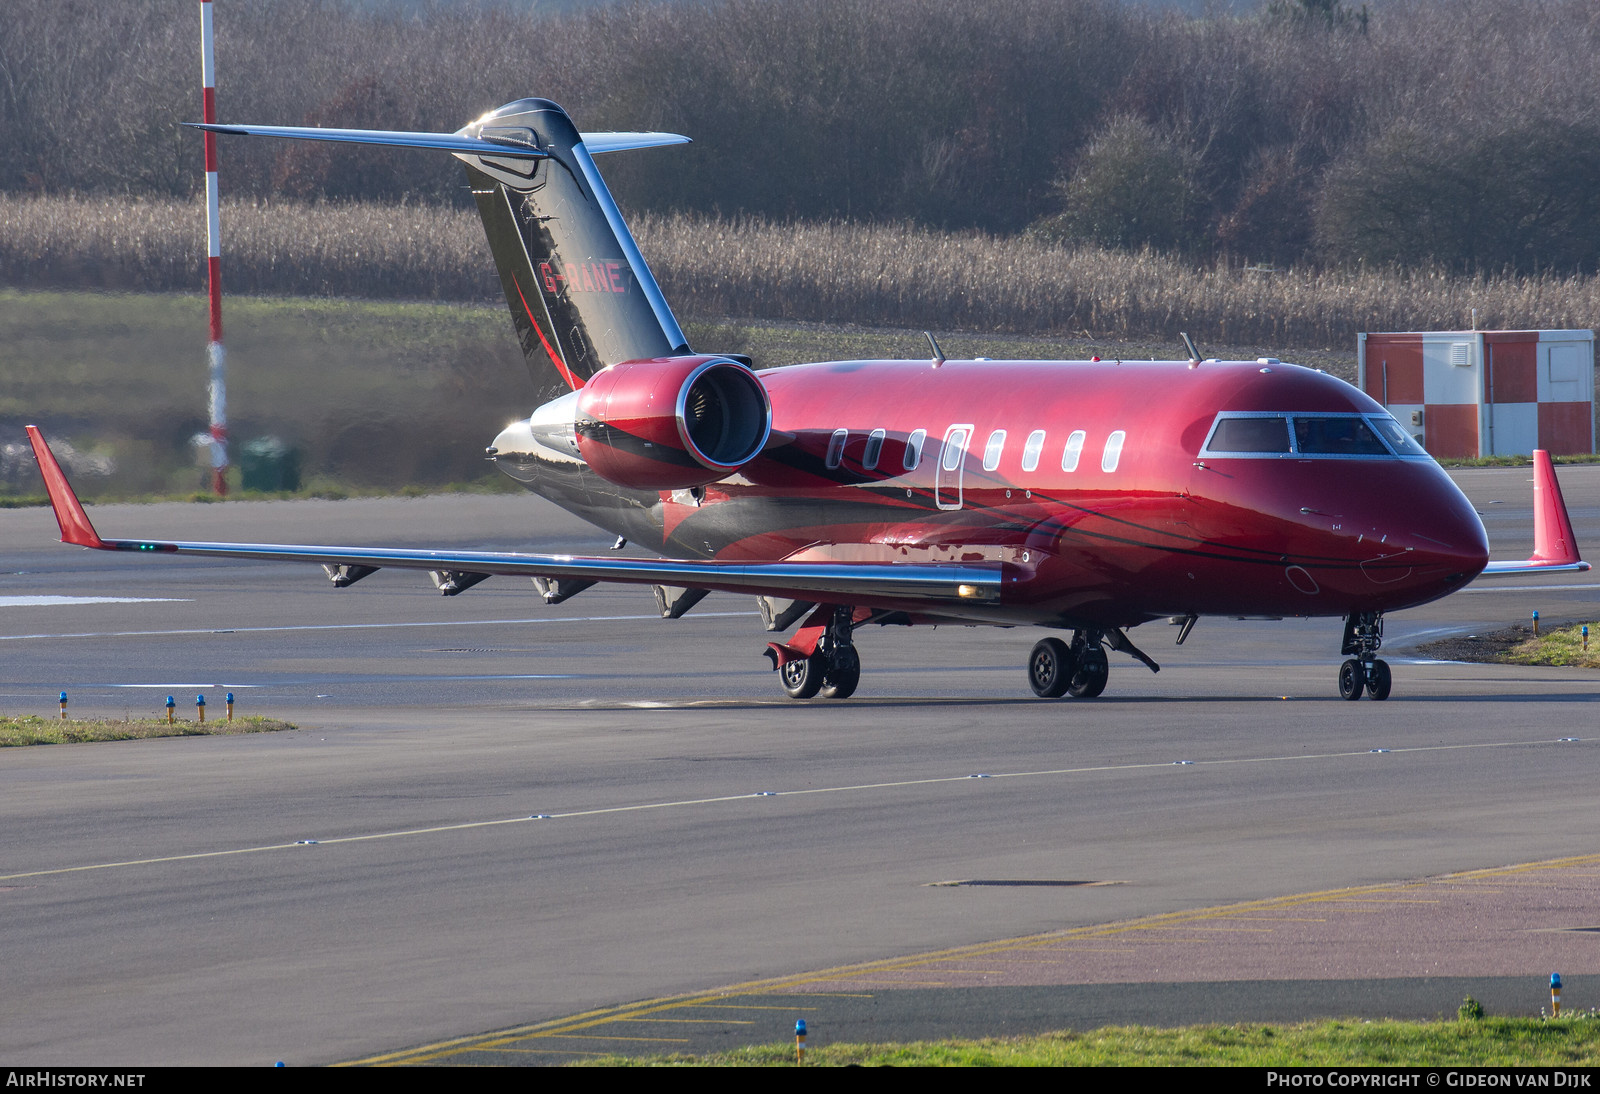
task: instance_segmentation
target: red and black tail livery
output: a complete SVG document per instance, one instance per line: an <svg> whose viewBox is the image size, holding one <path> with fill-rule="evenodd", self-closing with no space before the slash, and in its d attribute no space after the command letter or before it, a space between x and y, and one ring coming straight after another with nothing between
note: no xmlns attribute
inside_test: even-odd
<svg viewBox="0 0 1600 1094"><path fill-rule="evenodd" d="M587 137L579 133L561 107L545 99L525 99L499 108L467 126L462 133L494 140L516 140L538 148L546 156L535 160L502 160L495 157L461 155L522 345L537 382L558 377L564 386L540 393L546 398L579 387L601 368L623 361L659 358L689 353L688 345L593 162L588 140L600 151L643 146L646 139L667 135L600 134Z"/></svg>
<svg viewBox="0 0 1600 1094"><path fill-rule="evenodd" d="M451 152L464 162L524 353L543 402L582 385L599 370L622 361L666 358L692 352L592 159L595 154L684 143L689 139L670 133L579 133L564 110L549 100L530 97L495 109L452 134L243 125L196 125L223 133L436 149Z"/></svg>

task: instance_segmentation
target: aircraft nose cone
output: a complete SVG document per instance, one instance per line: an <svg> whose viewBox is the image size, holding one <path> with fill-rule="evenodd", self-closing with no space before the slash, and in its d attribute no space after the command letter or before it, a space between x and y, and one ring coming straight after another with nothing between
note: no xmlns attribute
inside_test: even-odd
<svg viewBox="0 0 1600 1094"><path fill-rule="evenodd" d="M1485 527L1466 498L1437 465L1418 467L1420 481L1396 485L1392 495L1374 499L1361 528L1355 529L1364 574L1375 587L1392 583L1428 598L1445 595L1469 583L1484 569L1490 555Z"/></svg>
<svg viewBox="0 0 1600 1094"><path fill-rule="evenodd" d="M1448 577L1456 573L1463 575L1459 584L1464 584L1479 574L1488 563L1489 549L1486 532L1481 521L1463 497L1460 505L1426 519L1414 522L1411 530L1404 537L1412 548L1419 565L1443 569Z"/></svg>

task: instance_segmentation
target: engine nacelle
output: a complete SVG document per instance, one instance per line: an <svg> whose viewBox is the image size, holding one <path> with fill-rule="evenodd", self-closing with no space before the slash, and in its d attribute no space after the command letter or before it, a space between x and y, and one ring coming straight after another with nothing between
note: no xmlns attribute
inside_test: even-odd
<svg viewBox="0 0 1600 1094"><path fill-rule="evenodd" d="M771 431L771 407L766 391L754 372L740 363L720 357L696 356L620 362L597 373L578 391L575 430L578 451L591 469L609 481L633 489L672 490L701 486L726 477L761 452Z"/></svg>

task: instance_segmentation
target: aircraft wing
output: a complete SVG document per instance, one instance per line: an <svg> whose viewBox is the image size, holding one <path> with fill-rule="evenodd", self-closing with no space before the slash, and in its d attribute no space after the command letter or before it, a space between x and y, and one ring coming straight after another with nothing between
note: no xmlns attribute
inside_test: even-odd
<svg viewBox="0 0 1600 1094"><path fill-rule="evenodd" d="M1488 577L1560 572L1581 572L1590 570L1590 564L1581 559L1573 528L1549 454L1546 450L1535 450L1533 454L1534 466L1534 512L1535 544L1533 556L1523 561L1490 562L1480 576Z"/></svg>
<svg viewBox="0 0 1600 1094"><path fill-rule="evenodd" d="M742 562L551 555L496 552L210 542L104 539L97 533L37 426L26 427L65 543L103 550L320 563L330 565L451 571L491 575L512 575L651 585L670 585L816 601L833 595L845 603L866 603L885 608L935 609L937 605L998 601L1003 581L1019 580L1000 563L937 563L925 564Z"/></svg>

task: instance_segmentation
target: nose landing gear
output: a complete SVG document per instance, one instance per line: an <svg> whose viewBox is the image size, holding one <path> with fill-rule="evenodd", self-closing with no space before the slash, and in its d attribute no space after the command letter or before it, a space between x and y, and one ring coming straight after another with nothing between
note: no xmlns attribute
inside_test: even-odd
<svg viewBox="0 0 1600 1094"><path fill-rule="evenodd" d="M1375 655L1382 644L1382 612L1363 612L1347 615L1341 652L1350 657L1341 665L1338 677L1339 694L1343 700L1354 701L1366 694L1376 701L1386 700L1391 693L1392 677L1389 665Z"/></svg>

